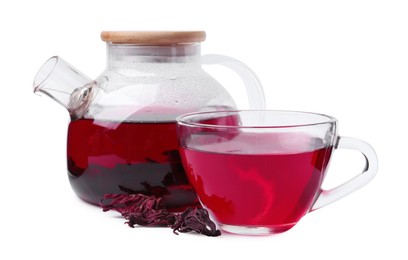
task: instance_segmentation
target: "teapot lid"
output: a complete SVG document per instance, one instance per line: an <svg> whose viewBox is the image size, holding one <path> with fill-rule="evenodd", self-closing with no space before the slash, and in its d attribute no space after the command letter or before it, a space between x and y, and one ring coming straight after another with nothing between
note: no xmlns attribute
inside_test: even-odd
<svg viewBox="0 0 408 260"><path fill-rule="evenodd" d="M205 31L101 31L101 39L105 42L110 42L115 43L149 45L169 45L186 43L201 42L205 41L206 35Z"/></svg>

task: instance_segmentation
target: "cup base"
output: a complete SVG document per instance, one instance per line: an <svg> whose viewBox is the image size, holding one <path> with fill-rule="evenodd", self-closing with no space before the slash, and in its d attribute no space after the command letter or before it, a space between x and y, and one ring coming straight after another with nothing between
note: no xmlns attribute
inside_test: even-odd
<svg viewBox="0 0 408 260"><path fill-rule="evenodd" d="M241 235L249 235L258 236L276 234L284 232L292 228L296 223L290 223L288 224L279 225L267 226L241 226L229 225L221 224L219 225L220 229L228 233L236 234Z"/></svg>

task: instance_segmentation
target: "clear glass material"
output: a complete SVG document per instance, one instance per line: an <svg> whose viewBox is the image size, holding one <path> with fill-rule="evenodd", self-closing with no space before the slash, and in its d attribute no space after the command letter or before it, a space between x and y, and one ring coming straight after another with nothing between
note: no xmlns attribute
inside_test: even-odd
<svg viewBox="0 0 408 260"><path fill-rule="evenodd" d="M178 118L178 132L182 161L187 173L187 177L194 188L202 205L209 210L224 231L238 234L259 235L283 232L293 227L306 213L336 201L366 184L376 175L378 162L375 152L371 146L358 139L338 136L336 119L326 115L302 112L257 110L223 111L196 113L184 115ZM326 174L333 151L338 148L355 149L365 155L366 165L363 172L347 182L331 190L322 190L321 185Z"/></svg>
<svg viewBox="0 0 408 260"><path fill-rule="evenodd" d="M161 196L166 206L171 209L178 210L198 203L196 196L187 180L180 160L176 130L176 117L185 113L236 108L236 103L224 87L202 69L201 65L220 63L234 70L240 75L247 87L250 108L265 108L265 101L260 82L250 69L239 61L220 55L208 56L202 60L199 43L174 44L162 46L112 43L107 42L107 65L105 71L95 80L90 79L59 57L52 57L39 70L34 81L34 92L47 95L66 108L72 116L68 131L67 154L69 179L74 190L79 197L93 204L98 204L103 195L110 193L141 193L149 195Z"/></svg>
<svg viewBox="0 0 408 260"><path fill-rule="evenodd" d="M81 117L86 112L95 93L95 89L93 89L95 82L83 74L70 64L58 56L53 56L45 62L36 75L33 85L35 93L47 95L66 108L73 119Z"/></svg>

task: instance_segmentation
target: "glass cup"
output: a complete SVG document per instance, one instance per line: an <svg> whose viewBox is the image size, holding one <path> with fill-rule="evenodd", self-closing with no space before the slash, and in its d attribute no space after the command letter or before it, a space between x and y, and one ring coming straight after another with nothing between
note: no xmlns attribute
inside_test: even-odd
<svg viewBox="0 0 408 260"><path fill-rule="evenodd" d="M189 114L178 117L178 133L182 160L189 180L196 192L202 205L207 209L223 231L239 234L267 234L283 232L290 229L307 213L331 203L358 189L369 182L376 175L378 164L376 153L370 145L360 139L338 136L337 131L337 119L327 115L303 112L287 111L255 110L203 112ZM334 150L340 148L353 149L361 152L365 157L366 164L363 172L347 182L329 190L323 190L321 186L327 171L331 156Z"/></svg>

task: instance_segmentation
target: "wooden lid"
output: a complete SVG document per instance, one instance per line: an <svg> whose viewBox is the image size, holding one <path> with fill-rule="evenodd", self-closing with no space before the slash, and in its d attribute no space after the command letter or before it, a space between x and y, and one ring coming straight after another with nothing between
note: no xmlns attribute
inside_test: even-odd
<svg viewBox="0 0 408 260"><path fill-rule="evenodd" d="M206 37L205 31L103 31L101 34L101 39L106 42L119 43L129 44L152 45L169 45L185 43L200 42L204 41Z"/></svg>

